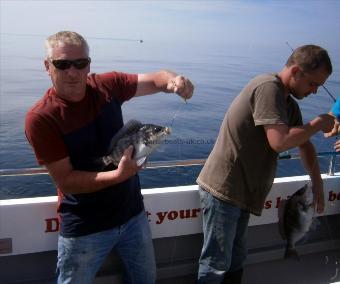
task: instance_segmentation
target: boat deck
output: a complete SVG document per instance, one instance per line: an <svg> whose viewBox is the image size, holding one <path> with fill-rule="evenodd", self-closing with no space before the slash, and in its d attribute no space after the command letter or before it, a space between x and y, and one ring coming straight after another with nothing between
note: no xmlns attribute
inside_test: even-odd
<svg viewBox="0 0 340 284"><path fill-rule="evenodd" d="M300 255L300 261L293 259L278 259L256 263L249 263L245 265L244 273L242 283L247 284L331 284L340 283L340 249L326 251ZM192 284L196 283L196 273L193 274L169 279L163 279L157 280L156 284ZM120 276L106 276L102 275L97 278L94 284L122 283ZM55 279L41 279L36 281L14 282L2 282L2 284L18 283L33 284L50 284L55 283Z"/></svg>
<svg viewBox="0 0 340 284"><path fill-rule="evenodd" d="M340 214L321 218L321 223L315 232L311 232L308 241L296 246L301 260L291 259L283 259L284 249L284 244L278 233L276 224L249 227L249 252L248 258L245 264L243 284L287 284L321 284L340 283L340 229L339 225ZM199 256L203 238L202 233L184 236L158 239L154 240L157 264L157 284L188 284L195 283ZM45 252L21 255L8 256L0 258L0 284L16 283L35 284L50 284L55 283L55 268L57 255L56 251ZM121 283L121 262L115 254L111 253L107 258L97 276L95 284Z"/></svg>
<svg viewBox="0 0 340 284"><path fill-rule="evenodd" d="M248 263L245 267L242 283L246 284L323 284L340 283L340 249L332 250L302 255L300 257L300 261L293 259L279 259L257 263L250 264ZM179 277L170 279L158 280L156 284L192 284L196 283L196 274ZM104 284L111 283L112 278L108 277L103 277L96 280L95 284Z"/></svg>
<svg viewBox="0 0 340 284"><path fill-rule="evenodd" d="M332 250L310 254L303 255L300 257L300 261L293 259L281 259L254 264L247 265L245 269L243 283L280 284L319 284L340 283L340 249L336 250Z"/></svg>

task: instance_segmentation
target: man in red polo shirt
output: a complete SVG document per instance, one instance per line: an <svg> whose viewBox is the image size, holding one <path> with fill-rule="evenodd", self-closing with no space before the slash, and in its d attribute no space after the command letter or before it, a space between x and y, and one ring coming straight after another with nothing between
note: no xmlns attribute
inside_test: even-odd
<svg viewBox="0 0 340 284"><path fill-rule="evenodd" d="M61 222L61 228L58 241L58 261L57 265L58 283L92 283L107 254L114 248L122 259L125 269L125 283L155 283L155 263L151 235L144 208L138 174L140 168L131 157L133 150L131 145L125 152L117 168L110 166L104 170L99 170L93 161L105 155L112 137L123 125L123 120L121 107L122 103L136 96L142 96L159 92L174 93L185 99L190 99L194 88L190 80L173 72L163 71L146 74L130 74L115 72L89 75L91 62L88 44L82 36L74 32L62 31L51 36L46 40L47 54L45 66L53 85L37 103L27 113L25 127L26 136L33 148L39 164L44 165L57 186L59 198L58 212Z"/></svg>

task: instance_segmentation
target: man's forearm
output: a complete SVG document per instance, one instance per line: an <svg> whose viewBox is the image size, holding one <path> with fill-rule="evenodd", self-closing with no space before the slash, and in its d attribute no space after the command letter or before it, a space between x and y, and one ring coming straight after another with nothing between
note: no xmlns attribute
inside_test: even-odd
<svg viewBox="0 0 340 284"><path fill-rule="evenodd" d="M322 186L323 182L321 177L319 165L317 157L317 154L314 147L312 143L309 141L299 147L301 160L303 165L310 177L313 184L314 185L318 185Z"/></svg>
<svg viewBox="0 0 340 284"><path fill-rule="evenodd" d="M117 175L116 171L98 172L88 172L84 171L72 170L66 175L58 181L56 183L59 189L64 193L71 194L75 194L90 193L98 191L102 189L122 182L122 181Z"/></svg>
<svg viewBox="0 0 340 284"><path fill-rule="evenodd" d="M310 137L319 131L325 129L333 123L332 126L334 125L334 119L331 115L324 114L317 117L308 123L302 126L289 127L285 124L275 125L268 125L264 126L269 143L273 150L279 153L285 151L303 144L309 141Z"/></svg>
<svg viewBox="0 0 340 284"><path fill-rule="evenodd" d="M176 78L177 74L171 71L167 70L164 70L157 72L155 78L154 83L157 90L164 92L173 92L174 90L174 88L170 88L170 87L174 87L175 82L174 79ZM174 86L169 86L169 84L171 84Z"/></svg>
<svg viewBox="0 0 340 284"><path fill-rule="evenodd" d="M176 73L170 71L164 70L162 70L157 72L145 74L138 74L138 83L137 90L135 96L142 96L159 92L173 92L173 88L170 88L169 83L171 83L173 79L174 80L177 75Z"/></svg>
<svg viewBox="0 0 340 284"><path fill-rule="evenodd" d="M181 75L177 75L177 74L171 71L166 70L162 70L154 73L142 74L138 74L138 83L136 92L134 96L142 96L152 94L159 92L171 93L175 93L181 97L186 100L191 98L193 94L194 87L191 81L187 78Z"/></svg>

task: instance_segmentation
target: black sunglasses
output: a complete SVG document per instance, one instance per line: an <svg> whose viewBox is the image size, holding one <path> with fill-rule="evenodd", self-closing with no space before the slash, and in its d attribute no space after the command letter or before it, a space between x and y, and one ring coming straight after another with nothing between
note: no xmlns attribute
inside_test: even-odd
<svg viewBox="0 0 340 284"><path fill-rule="evenodd" d="M92 60L88 57L89 58L82 58L74 60L58 59L54 60L50 60L50 61L56 68L60 70L64 70L69 69L72 65L77 69L83 69L89 65L91 61Z"/></svg>

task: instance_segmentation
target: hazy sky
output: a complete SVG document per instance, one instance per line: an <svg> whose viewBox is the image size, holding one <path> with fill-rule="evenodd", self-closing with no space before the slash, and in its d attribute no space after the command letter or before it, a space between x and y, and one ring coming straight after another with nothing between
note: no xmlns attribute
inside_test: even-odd
<svg viewBox="0 0 340 284"><path fill-rule="evenodd" d="M103 37L154 40L161 42L174 41L185 44L189 42L199 44L218 39L221 43L257 45L261 44L274 46L288 41L293 45L298 45L302 43L319 43L331 48L339 45L340 31L340 1L335 0L327 1L304 0L284 1L277 0L267 1L143 1L6 1L0 0L1 10L1 33L48 35L60 30L74 30L82 34L86 37Z"/></svg>

